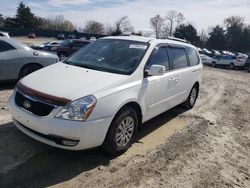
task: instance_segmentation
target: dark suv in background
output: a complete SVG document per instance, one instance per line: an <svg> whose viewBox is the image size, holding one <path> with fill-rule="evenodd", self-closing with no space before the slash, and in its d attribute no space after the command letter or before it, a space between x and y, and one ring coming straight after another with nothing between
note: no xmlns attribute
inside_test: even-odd
<svg viewBox="0 0 250 188"><path fill-rule="evenodd" d="M250 56L249 56L245 64L245 66L250 74Z"/></svg>
<svg viewBox="0 0 250 188"><path fill-rule="evenodd" d="M73 54L73 53L77 51L81 48L85 46L91 42L87 40L73 39L67 39L69 40L64 40L61 44L56 51L58 56L60 60L62 60Z"/></svg>

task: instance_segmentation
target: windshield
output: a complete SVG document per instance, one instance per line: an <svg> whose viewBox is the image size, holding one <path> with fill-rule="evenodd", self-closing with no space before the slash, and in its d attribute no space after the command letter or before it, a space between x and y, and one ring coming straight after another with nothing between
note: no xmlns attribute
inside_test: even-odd
<svg viewBox="0 0 250 188"><path fill-rule="evenodd" d="M147 43L132 41L123 40L107 39L100 39L90 44L83 48L72 56L63 62L65 63L81 67L102 71L128 75L132 74L136 69L140 63L148 47Z"/></svg>

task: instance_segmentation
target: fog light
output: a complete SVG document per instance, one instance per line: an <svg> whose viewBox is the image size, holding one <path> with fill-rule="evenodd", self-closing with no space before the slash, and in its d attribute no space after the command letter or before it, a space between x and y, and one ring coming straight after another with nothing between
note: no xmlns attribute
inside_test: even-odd
<svg viewBox="0 0 250 188"><path fill-rule="evenodd" d="M79 141L69 140L62 140L62 144L68 146L73 146L77 145Z"/></svg>

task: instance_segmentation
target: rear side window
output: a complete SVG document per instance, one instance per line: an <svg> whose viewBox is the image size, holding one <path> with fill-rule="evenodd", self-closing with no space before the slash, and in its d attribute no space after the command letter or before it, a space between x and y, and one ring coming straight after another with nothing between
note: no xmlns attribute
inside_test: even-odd
<svg viewBox="0 0 250 188"><path fill-rule="evenodd" d="M146 70L147 69L148 69L153 65L162 65L166 67L166 70L169 70L169 60L167 52L167 48L165 47L156 47L147 64Z"/></svg>
<svg viewBox="0 0 250 188"><path fill-rule="evenodd" d="M179 68L186 67L188 66L187 57L185 51L185 49L183 48L176 48L170 47L169 50L169 55L171 60L172 66L173 69L177 69Z"/></svg>
<svg viewBox="0 0 250 188"><path fill-rule="evenodd" d="M187 48L187 53L190 61L190 65L193 66L197 65L201 62L200 61L199 57L195 49L191 48Z"/></svg>
<svg viewBox="0 0 250 188"><path fill-rule="evenodd" d="M7 43L3 41L0 41L0 52L3 52L15 49L14 47Z"/></svg>

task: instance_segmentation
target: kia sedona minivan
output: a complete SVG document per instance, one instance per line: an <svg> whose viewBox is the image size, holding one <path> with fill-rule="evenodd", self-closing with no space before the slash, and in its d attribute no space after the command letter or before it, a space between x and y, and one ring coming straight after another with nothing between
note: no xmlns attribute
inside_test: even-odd
<svg viewBox="0 0 250 188"><path fill-rule="evenodd" d="M9 104L15 125L23 132L33 138L46 144L60 148L71 150L81 150L100 146L111 154L121 154L129 148L133 142L140 126L145 122L162 113L182 103L190 109L194 106L199 92L202 76L202 64L196 48L190 44L174 40L146 38L138 36L120 36L118 37L107 37L99 39L83 48L62 62L57 63L29 75L18 82L14 94L10 97Z"/></svg>

